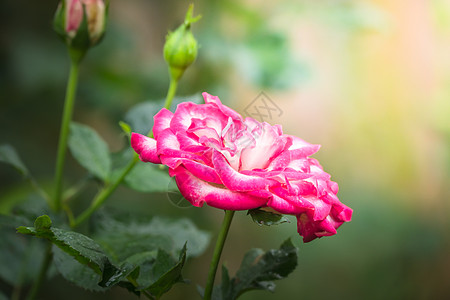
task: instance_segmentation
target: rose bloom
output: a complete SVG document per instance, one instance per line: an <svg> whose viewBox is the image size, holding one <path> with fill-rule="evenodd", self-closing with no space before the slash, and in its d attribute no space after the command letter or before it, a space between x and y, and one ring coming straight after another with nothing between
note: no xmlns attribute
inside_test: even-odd
<svg viewBox="0 0 450 300"><path fill-rule="evenodd" d="M93 44L102 36L104 32L105 20L105 5L103 0L65 0L66 12L66 27L65 29L67 33L71 38L75 37L83 19L83 5L86 12L89 36Z"/></svg>
<svg viewBox="0 0 450 300"><path fill-rule="evenodd" d="M268 206L279 213L296 215L299 235L303 236L304 242L308 242L318 237L334 235L340 225L351 220L352 210L340 202L336 195L339 187L322 168L318 161L308 156L317 152L320 146L307 143L300 138L283 133L280 125L272 126L265 122L261 123L251 118L243 118L236 112L221 103L218 97L203 93L205 104L197 104L186 102L179 104L174 114L164 108L154 116L153 139L137 133L131 135L131 145L142 161L169 166L169 176L174 176L180 192L192 205L200 207L205 203L210 206L226 210L245 210Z"/></svg>

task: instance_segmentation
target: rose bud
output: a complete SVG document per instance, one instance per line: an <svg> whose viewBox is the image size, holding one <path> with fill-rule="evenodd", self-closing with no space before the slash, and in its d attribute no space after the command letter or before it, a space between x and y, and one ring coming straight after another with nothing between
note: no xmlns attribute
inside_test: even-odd
<svg viewBox="0 0 450 300"><path fill-rule="evenodd" d="M99 42L104 35L105 29L107 8L103 0L64 0L59 3L54 20L54 29L65 42L70 47L81 51L85 51Z"/></svg>
<svg viewBox="0 0 450 300"><path fill-rule="evenodd" d="M164 57L168 64L171 76L174 80L178 80L182 75L186 69L188 67L194 62L197 56L198 49L198 45L190 29L191 24L199 20L201 16L192 17L193 9L193 5L191 4L187 12L184 23L177 28L174 32L169 32L166 38L166 42L164 46Z"/></svg>

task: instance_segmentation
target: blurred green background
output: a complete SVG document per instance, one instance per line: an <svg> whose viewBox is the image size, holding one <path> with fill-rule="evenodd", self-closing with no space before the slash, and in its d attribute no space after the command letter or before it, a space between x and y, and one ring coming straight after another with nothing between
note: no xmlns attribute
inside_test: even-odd
<svg viewBox="0 0 450 300"><path fill-rule="evenodd" d="M245 250L253 247L276 248L290 236L299 248L299 267L286 279L278 282L275 294L257 291L246 294L240 299L450 299L450 0L413 1L367 0L281 0L269 2L259 0L195 1L195 12L204 15L192 28L201 46L197 61L187 70L180 84L178 95L190 95L205 91L219 96L227 105L242 113L262 90L284 112L270 121L282 125L285 132L323 146L315 156L339 184L341 201L354 209L353 220L339 229L337 235L304 244L296 233L295 218L291 223L270 227L259 227L243 212L236 214L222 258L232 274L237 270ZM68 59L65 48L52 31L51 22L58 1L16 1L0 1L0 143L9 143L15 146L25 163L42 184L50 186L53 178L57 139L68 70ZM132 106L145 100L158 100L164 98L170 79L161 53L166 33L182 22L189 1L112 0L107 33L103 42L90 51L82 65L74 119L95 128L115 152L127 145L117 124ZM111 208L144 216L187 217L216 237L223 213L213 208L179 208L170 203L164 194L143 194L121 187L107 204ZM104 294L86 293L58 276L41 290L43 299L136 299L118 287ZM188 262L184 274L192 284L178 284L164 299L197 299L195 284L204 284L212 252L212 243L205 254ZM28 188L10 166L0 165L0 210L7 211L14 202L25 200ZM66 170L67 184L74 183L85 172L70 158ZM78 201L81 210L94 192L94 188ZM8 285L0 281L0 286L8 291Z"/></svg>

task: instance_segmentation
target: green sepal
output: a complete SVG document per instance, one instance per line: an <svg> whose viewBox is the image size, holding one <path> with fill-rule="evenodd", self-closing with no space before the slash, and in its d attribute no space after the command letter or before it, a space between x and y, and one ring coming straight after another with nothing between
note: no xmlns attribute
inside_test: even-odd
<svg viewBox="0 0 450 300"><path fill-rule="evenodd" d="M262 208L258 208L256 209L248 210L247 214L251 216L253 221L259 225L267 225L265 226L278 225L284 223L289 223L290 221L285 217L281 214L263 209Z"/></svg>
<svg viewBox="0 0 450 300"><path fill-rule="evenodd" d="M119 121L119 125L124 133L129 137L127 138L131 138L131 135L132 131L131 126L127 123L123 121Z"/></svg>

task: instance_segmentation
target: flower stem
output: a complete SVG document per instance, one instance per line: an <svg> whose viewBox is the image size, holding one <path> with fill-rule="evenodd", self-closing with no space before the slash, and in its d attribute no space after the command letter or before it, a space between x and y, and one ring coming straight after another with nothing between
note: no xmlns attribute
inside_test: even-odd
<svg viewBox="0 0 450 300"><path fill-rule="evenodd" d="M70 225L73 228L77 227L91 216L105 201L115 190L134 167L140 159L136 153L132 161L128 165L117 178L114 182L110 183L104 187L102 189L95 197L92 201L90 206L75 219L68 218L71 220ZM178 84L178 80L171 78L169 87L164 106L166 109L170 109L171 104L176 92ZM152 130L146 136L153 137Z"/></svg>
<svg viewBox="0 0 450 300"><path fill-rule="evenodd" d="M35 299L45 278L53 257L52 252L52 243L50 242L46 242L48 243L44 258L39 272L38 277L34 283L27 297L27 300L31 300Z"/></svg>
<svg viewBox="0 0 450 300"><path fill-rule="evenodd" d="M171 76L170 83L166 98L164 107L169 110L170 110L171 105L177 89L178 81L179 80L175 79Z"/></svg>
<svg viewBox="0 0 450 300"><path fill-rule="evenodd" d="M67 148L67 142L69 131L69 127L72 115L79 71L79 60L73 59L71 56L71 63L69 76L67 85L64 108L59 140L55 176L55 191L53 207L58 212L61 208L62 184L62 178L65 161L66 152Z"/></svg>
<svg viewBox="0 0 450 300"><path fill-rule="evenodd" d="M116 180L102 188L92 201L90 206L69 225L73 228L78 226L89 218L105 201L116 189L126 176L134 167L139 160L137 153L127 166L122 172Z"/></svg>
<svg viewBox="0 0 450 300"><path fill-rule="evenodd" d="M210 266L209 272L204 295L204 300L210 300L212 295L215 277L219 262L220 258L224 245L235 211L227 210L225 213L224 219L221 228L215 247L212 260Z"/></svg>

